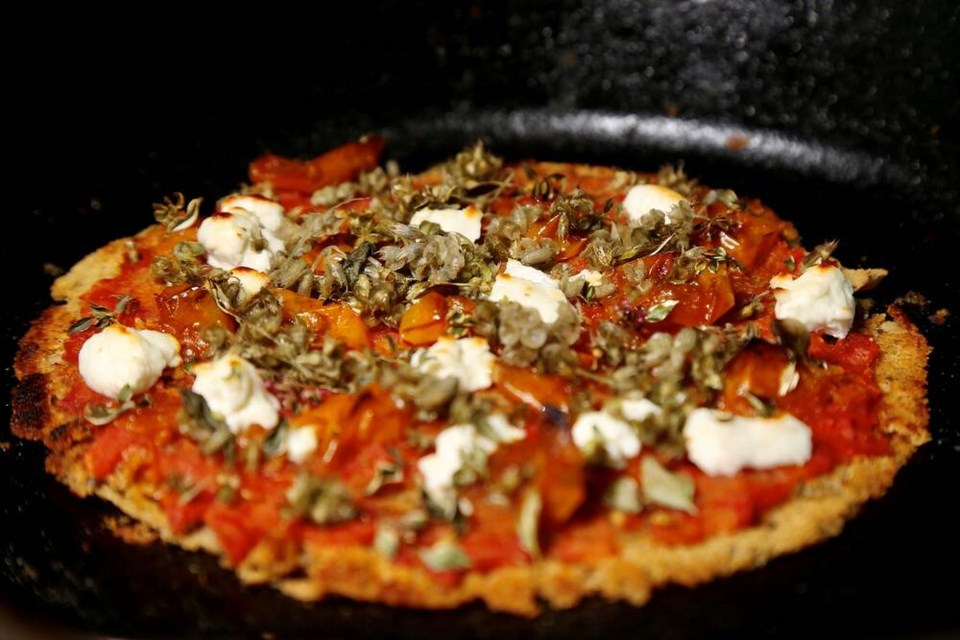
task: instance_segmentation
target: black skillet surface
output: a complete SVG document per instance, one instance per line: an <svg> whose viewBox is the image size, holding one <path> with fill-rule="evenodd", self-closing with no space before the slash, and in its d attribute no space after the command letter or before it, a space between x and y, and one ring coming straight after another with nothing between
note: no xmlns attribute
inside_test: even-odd
<svg viewBox="0 0 960 640"><path fill-rule="evenodd" d="M689 638L774 636L945 637L960 634L957 529L948 522L960 504L955 320L938 327L925 316L956 301L958 123L958 11L947 3L746 3L716 2L528 5L512 12L498 3L428 11L428 6L392 3L354 9L352 18L309 20L285 7L244 20L199 24L148 6L149 17L109 27L119 10L60 28L37 16L10 27L7 120L5 271L9 288L3 309L2 360L9 362L28 321L46 305L44 262L66 266L109 239L135 231L149 222L149 204L174 189L214 199L243 179L246 161L265 148L308 155L373 128L388 134L389 153L412 171L482 136L503 156L602 162L647 169L681 158L702 181L760 197L798 225L808 244L839 236L844 263L886 266L892 275L876 296L886 301L913 288L929 296L932 306L914 312L936 349L930 366L934 443L924 448L885 498L866 507L838 538L765 567L693 590L668 587L641 610L593 601L572 612L548 612L535 622L489 614L479 607L428 614L339 601L304 607L263 588L244 590L211 559L162 546L130 547L114 539L101 523L114 510L94 500L79 501L43 474L41 448L11 439L1 416L0 489L0 602L28 620L27 627L0 627L0 637L36 637L37 619L75 629L120 636L307 637L653 637ZM743 150L728 149L730 137L749 140Z"/></svg>

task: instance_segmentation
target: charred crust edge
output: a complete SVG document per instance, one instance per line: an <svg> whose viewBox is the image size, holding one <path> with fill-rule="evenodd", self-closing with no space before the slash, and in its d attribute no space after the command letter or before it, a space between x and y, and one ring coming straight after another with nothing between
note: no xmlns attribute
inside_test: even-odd
<svg viewBox="0 0 960 640"><path fill-rule="evenodd" d="M27 376L13 388L11 395L11 428L14 434L22 438L34 440L42 440L44 427L49 423L50 415L47 396L48 392L48 385L47 376L42 373L35 373Z"/></svg>

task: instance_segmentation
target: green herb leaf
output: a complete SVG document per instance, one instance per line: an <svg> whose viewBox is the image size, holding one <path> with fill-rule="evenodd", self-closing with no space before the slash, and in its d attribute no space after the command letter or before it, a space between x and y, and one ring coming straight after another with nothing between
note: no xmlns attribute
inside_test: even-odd
<svg viewBox="0 0 960 640"><path fill-rule="evenodd" d="M133 403L129 403L129 405L113 406L102 404L89 404L84 407L83 416L86 421L96 426L102 426L111 422L124 413L133 408Z"/></svg>
<svg viewBox="0 0 960 640"><path fill-rule="evenodd" d="M643 495L647 502L693 514L698 512L693 500L695 490L694 480L688 475L679 473L671 473L660 464L655 457L649 455L644 457L641 466L641 480Z"/></svg>
<svg viewBox="0 0 960 640"><path fill-rule="evenodd" d="M399 548L400 538L398 531L394 527L383 524L378 524L376 528L373 544L374 549L381 555L389 559L394 558Z"/></svg>
<svg viewBox="0 0 960 640"><path fill-rule="evenodd" d="M738 394L746 400L760 417L770 417L776 412L776 405L771 401L763 399L745 389L741 389Z"/></svg>
<svg viewBox="0 0 960 640"><path fill-rule="evenodd" d="M810 333L802 323L796 320L787 318L788 319L776 319L772 324L772 330L779 340L780 344L786 348L792 356L804 362L810 361L807 354L810 342Z"/></svg>
<svg viewBox="0 0 960 640"><path fill-rule="evenodd" d="M539 522L543 504L539 491L531 488L525 492L518 515L517 525L518 537L522 547L533 557L537 558L542 554L539 542Z"/></svg>
<svg viewBox="0 0 960 640"><path fill-rule="evenodd" d="M84 331L94 326L101 329L117 321L116 317L124 312L131 302L135 301L134 297L127 295L123 295L118 300L113 310L95 303L90 303L91 316L83 317L71 324L67 331L71 334Z"/></svg>
<svg viewBox="0 0 960 640"><path fill-rule="evenodd" d="M221 451L228 457L228 462L233 462L230 458L235 452L235 437L221 418L212 411L203 396L186 389L181 389L182 409L179 417L180 421L179 429L181 433L187 436L199 444L203 452L208 455Z"/></svg>
<svg viewBox="0 0 960 640"><path fill-rule="evenodd" d="M604 504L610 508L629 514L635 514L642 511L642 505L640 499L640 490L638 482L633 478L626 476L621 476L612 482L608 487L604 494Z"/></svg>
<svg viewBox="0 0 960 640"><path fill-rule="evenodd" d="M274 458L281 454L284 449L289 429L289 423L283 418L275 429L274 428L264 440L261 446L263 453L269 458Z"/></svg>
<svg viewBox="0 0 960 640"><path fill-rule="evenodd" d="M193 482L185 479L181 484L178 500L180 505L187 505L197 498L203 492L204 486L201 484Z"/></svg>
<svg viewBox="0 0 960 640"><path fill-rule="evenodd" d="M72 334L84 331L88 329L96 323L96 319L91 316L81 318L68 327L68 333Z"/></svg>
<svg viewBox="0 0 960 640"><path fill-rule="evenodd" d="M649 323L655 323L664 321L669 316L673 309L675 307L679 304L678 300L669 299L656 304L648 309L646 314L645 321Z"/></svg>
<svg viewBox="0 0 960 640"><path fill-rule="evenodd" d="M801 265L803 270L819 265L825 260L828 259L835 250L838 244L838 241L829 241L816 246L803 260Z"/></svg>
<svg viewBox="0 0 960 640"><path fill-rule="evenodd" d="M123 295L117 302L114 308L113 313L114 316L122 314L127 307L134 299L131 295Z"/></svg>
<svg viewBox="0 0 960 640"><path fill-rule="evenodd" d="M220 486L214 498L219 502L225 504L231 504L236 500L237 494L237 489L229 484L225 484Z"/></svg>
<svg viewBox="0 0 960 640"><path fill-rule="evenodd" d="M470 559L459 545L451 541L442 541L430 547L419 551L419 556L422 562L430 569L434 571L455 571L467 569L471 567Z"/></svg>
<svg viewBox="0 0 960 640"><path fill-rule="evenodd" d="M165 226L168 231L180 230L189 227L197 218L199 214L199 207L202 202L202 198L196 198L185 204L185 199L182 193L176 191L172 197L165 196L162 202L153 204L154 219Z"/></svg>
<svg viewBox="0 0 960 640"><path fill-rule="evenodd" d="M365 489L365 495L370 496L378 492L384 485L402 482L404 477L403 468L403 460L399 453L395 450L390 451L392 460L388 461L380 460L377 464L375 470L375 475Z"/></svg>
<svg viewBox="0 0 960 640"><path fill-rule="evenodd" d="M329 524L347 521L356 518L359 513L348 490L336 479L315 477L304 471L300 473L286 493L288 503L295 514L308 517L318 524Z"/></svg>
<svg viewBox="0 0 960 640"><path fill-rule="evenodd" d="M132 387L128 384L125 384L121 389L118 395L117 400L122 404L127 402L132 397L133 393Z"/></svg>

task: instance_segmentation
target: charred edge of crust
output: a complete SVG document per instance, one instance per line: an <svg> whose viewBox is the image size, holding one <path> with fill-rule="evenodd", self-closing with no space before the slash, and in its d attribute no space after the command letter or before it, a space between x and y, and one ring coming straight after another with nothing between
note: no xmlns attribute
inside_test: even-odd
<svg viewBox="0 0 960 640"><path fill-rule="evenodd" d="M13 388L11 395L11 428L14 434L21 438L33 440L41 440L46 426L50 424L50 413L48 405L48 384L46 374L36 373L27 376Z"/></svg>
<svg viewBox="0 0 960 640"><path fill-rule="evenodd" d="M32 363L37 361L40 356L40 345L34 340L29 339L30 334L21 341L20 348L15 356L14 369L19 379L31 374L25 373L32 369Z"/></svg>

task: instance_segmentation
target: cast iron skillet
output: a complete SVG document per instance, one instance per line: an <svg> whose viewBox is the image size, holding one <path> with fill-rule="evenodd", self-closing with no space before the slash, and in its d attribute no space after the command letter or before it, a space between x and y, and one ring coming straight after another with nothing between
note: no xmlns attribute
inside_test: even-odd
<svg viewBox="0 0 960 640"><path fill-rule="evenodd" d="M391 2L353 9L357 15L317 24L280 7L256 20L197 25L183 16L155 15L115 29L97 19L59 29L35 17L12 27L10 87L15 109L5 125L13 142L8 174L2 362L9 363L28 322L47 304L44 262L67 266L109 239L134 232L149 222L149 204L175 189L213 199L243 179L246 161L265 149L308 156L367 131L380 131L390 140L387 154L414 171L481 137L502 156L612 163L645 170L679 159L704 182L760 197L797 224L807 244L842 237L839 257L846 263L885 266L892 274L875 297L883 304L913 288L932 302L909 309L936 348L931 364L932 443L921 450L884 499L868 505L837 539L699 589L666 588L641 609L595 601L530 621L489 613L479 606L429 614L340 601L301 606L266 588L243 589L210 558L159 545L133 547L115 540L102 523L117 512L97 500L78 500L43 473L41 447L13 440L0 416L0 582L6 613L26 618L25 627L0 616L0 637L32 637L47 627L130 637L383 637L640 637L802 636L931 637L960 633L956 579L960 558L949 518L960 504L957 413L952 393L958 372L955 321L933 325L926 317L957 300L956 268L957 224L957 10L932 2L903 7L893 1L833 7L832 3L600 3L584 9L571 2L510 8L495 4L440 9Z"/></svg>

